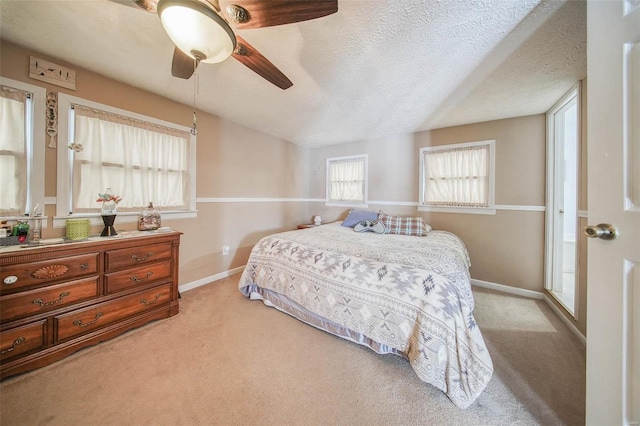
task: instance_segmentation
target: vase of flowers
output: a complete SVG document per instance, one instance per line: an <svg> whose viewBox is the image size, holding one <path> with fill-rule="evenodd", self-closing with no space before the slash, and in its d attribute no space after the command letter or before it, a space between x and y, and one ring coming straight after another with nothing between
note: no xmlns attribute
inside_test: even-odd
<svg viewBox="0 0 640 426"><path fill-rule="evenodd" d="M114 195L110 187L103 193L98 193L98 197L97 202L101 202L101 215L103 220L104 226L101 236L115 236L117 234L113 225L117 214L117 204L121 201L121 197Z"/></svg>

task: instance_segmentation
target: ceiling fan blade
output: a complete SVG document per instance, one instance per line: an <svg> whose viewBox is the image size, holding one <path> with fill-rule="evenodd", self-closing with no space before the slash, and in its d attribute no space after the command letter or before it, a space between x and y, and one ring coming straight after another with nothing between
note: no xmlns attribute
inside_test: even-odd
<svg viewBox="0 0 640 426"><path fill-rule="evenodd" d="M195 60L184 53L179 49L175 46L173 56L171 73L175 77L186 79L188 79L192 76L195 71L197 64Z"/></svg>
<svg viewBox="0 0 640 426"><path fill-rule="evenodd" d="M219 0L221 11L230 24L237 29L249 29L280 25L314 19L329 15L338 11L338 0Z"/></svg>
<svg viewBox="0 0 640 426"><path fill-rule="evenodd" d="M159 0L133 0L134 3L141 8L147 11L152 13L156 13L156 10L157 4Z"/></svg>
<svg viewBox="0 0 640 426"><path fill-rule="evenodd" d="M265 57L243 39L236 35L237 43L236 49L232 55L233 57L258 74L270 82L282 89L285 90L294 84L274 65Z"/></svg>

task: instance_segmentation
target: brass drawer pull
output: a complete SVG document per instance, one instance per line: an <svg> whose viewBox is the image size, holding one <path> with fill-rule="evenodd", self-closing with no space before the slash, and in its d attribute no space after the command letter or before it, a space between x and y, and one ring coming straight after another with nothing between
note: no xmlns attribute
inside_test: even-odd
<svg viewBox="0 0 640 426"><path fill-rule="evenodd" d="M60 294L59 299L48 302L45 302L41 299L37 299L32 301L33 304L37 304L41 307L43 307L53 305L61 301L65 297L69 296L70 292L64 292Z"/></svg>
<svg viewBox="0 0 640 426"><path fill-rule="evenodd" d="M146 305L150 305L157 302L161 295L159 294L157 294L153 300L147 301L147 299L141 299L140 302Z"/></svg>
<svg viewBox="0 0 640 426"><path fill-rule="evenodd" d="M142 278L139 278L135 276L132 276L130 279L135 282L138 283L147 281L153 274L153 273L154 272L151 271L147 272L146 276Z"/></svg>
<svg viewBox="0 0 640 426"><path fill-rule="evenodd" d="M89 267L88 263L82 263L81 265L80 263L80 268L83 270L89 269L87 268Z"/></svg>
<svg viewBox="0 0 640 426"><path fill-rule="evenodd" d="M93 324L97 322L99 318L103 316L104 314L100 312L101 313L96 314L93 321L91 321L87 323L83 323L80 319L73 322L73 325L76 325L80 327L85 327Z"/></svg>
<svg viewBox="0 0 640 426"><path fill-rule="evenodd" d="M12 346L6 349L3 349L0 353L1 354L3 354L11 352L16 348L16 346L24 342L25 342L26 338L25 337L21 337L19 338L14 340Z"/></svg>
<svg viewBox="0 0 640 426"><path fill-rule="evenodd" d="M154 254L153 252L148 252L146 257L140 257L136 255L132 255L131 257L134 261L138 262L142 262L150 259Z"/></svg>

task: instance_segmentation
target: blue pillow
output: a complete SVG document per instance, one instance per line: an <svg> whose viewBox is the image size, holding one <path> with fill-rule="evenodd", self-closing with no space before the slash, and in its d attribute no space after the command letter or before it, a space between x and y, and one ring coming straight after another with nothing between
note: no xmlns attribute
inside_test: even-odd
<svg viewBox="0 0 640 426"><path fill-rule="evenodd" d="M377 220L378 216L378 212L367 210L363 210L353 209L349 211L346 219L343 221L342 226L349 227L353 227L360 222L364 220Z"/></svg>

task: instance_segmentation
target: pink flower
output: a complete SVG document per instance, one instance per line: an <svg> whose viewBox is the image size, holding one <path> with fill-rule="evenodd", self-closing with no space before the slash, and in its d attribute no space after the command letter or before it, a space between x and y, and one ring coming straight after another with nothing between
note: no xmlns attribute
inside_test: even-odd
<svg viewBox="0 0 640 426"><path fill-rule="evenodd" d="M117 204L123 199L119 196L108 194L102 194L98 193L99 197L96 202L106 202L113 201Z"/></svg>

